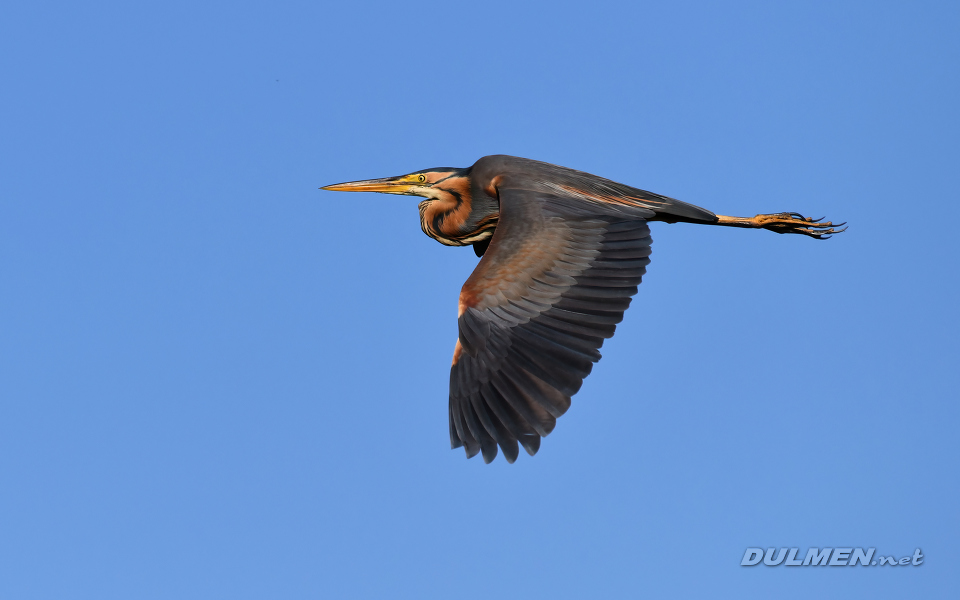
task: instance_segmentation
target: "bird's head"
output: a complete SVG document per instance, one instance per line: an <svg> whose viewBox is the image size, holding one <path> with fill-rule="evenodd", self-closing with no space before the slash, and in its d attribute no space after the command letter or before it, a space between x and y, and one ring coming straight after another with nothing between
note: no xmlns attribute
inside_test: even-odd
<svg viewBox="0 0 960 600"><path fill-rule="evenodd" d="M470 178L471 168L462 169L452 168L438 168L423 170L401 176L343 183L326 186L320 189L335 191L374 192L425 197L418 205L422 230L430 237L446 245L458 246L469 245L490 238L498 221L498 203L493 199L481 197L479 202L474 201Z"/></svg>
<svg viewBox="0 0 960 600"><path fill-rule="evenodd" d="M323 190L353 192L375 192L393 194L419 196L436 200L442 199L452 192L462 194L465 187L470 186L465 170L453 168L436 168L419 171L401 176L341 183L322 187Z"/></svg>

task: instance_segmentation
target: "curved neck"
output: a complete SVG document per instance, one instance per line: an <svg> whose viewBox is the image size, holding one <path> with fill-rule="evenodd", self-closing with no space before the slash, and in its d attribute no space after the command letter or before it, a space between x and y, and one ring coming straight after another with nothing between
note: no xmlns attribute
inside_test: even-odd
<svg viewBox="0 0 960 600"><path fill-rule="evenodd" d="M425 234L445 245L458 246L467 245L491 237L498 219L498 212L496 208L486 207L484 202L474 204L469 177L453 177L435 184L432 188L433 196L419 204L421 226Z"/></svg>

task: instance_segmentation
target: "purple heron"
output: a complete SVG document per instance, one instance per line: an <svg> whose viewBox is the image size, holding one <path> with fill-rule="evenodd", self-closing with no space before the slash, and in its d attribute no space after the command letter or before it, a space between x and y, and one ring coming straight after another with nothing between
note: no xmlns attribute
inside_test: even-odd
<svg viewBox="0 0 960 600"><path fill-rule="evenodd" d="M464 447L468 459L480 453L487 464L495 458L499 447L510 464L516 460L521 445L531 456L538 451L542 437L549 435L599 358L603 340L612 337L649 263L651 240L648 222L657 221L763 229L824 239L843 230L837 224L792 213L760 214L749 218L723 216L675 199L624 185L598 176L542 162L502 155L486 156L467 168L435 168L395 177L336 184L320 188L333 191L376 192L424 197L419 206L421 227L428 236L449 247L471 245L481 260L463 286L459 299L459 335L453 352L449 393L449 430L452 448Z"/></svg>

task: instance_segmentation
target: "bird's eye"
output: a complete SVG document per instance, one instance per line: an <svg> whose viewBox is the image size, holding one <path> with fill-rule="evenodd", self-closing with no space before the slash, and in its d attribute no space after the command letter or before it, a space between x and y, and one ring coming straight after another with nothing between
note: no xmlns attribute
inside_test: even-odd
<svg viewBox="0 0 960 600"><path fill-rule="evenodd" d="M422 183L425 182L425 175L421 174L418 177L418 181Z"/></svg>

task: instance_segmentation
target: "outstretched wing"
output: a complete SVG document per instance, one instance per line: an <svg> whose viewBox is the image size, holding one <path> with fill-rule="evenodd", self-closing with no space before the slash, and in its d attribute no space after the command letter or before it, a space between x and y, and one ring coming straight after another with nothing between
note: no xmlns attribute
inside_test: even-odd
<svg viewBox="0 0 960 600"><path fill-rule="evenodd" d="M556 190L500 189L500 222L480 263L464 285L460 296L459 335L451 368L449 417L452 448L464 446L468 458L481 452L486 463L496 458L498 444L509 463L517 458L521 444L531 456L539 450L540 438L550 433L600 356L599 349L606 338L612 337L641 280L649 260L651 240L646 220L655 214L646 208L595 201L578 194L562 194Z"/></svg>

